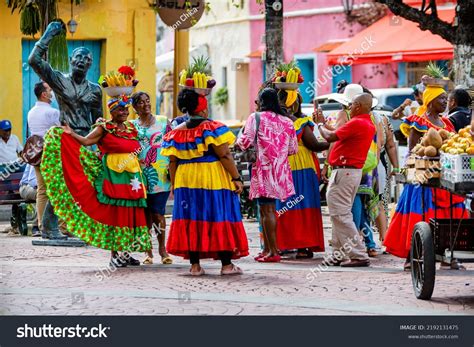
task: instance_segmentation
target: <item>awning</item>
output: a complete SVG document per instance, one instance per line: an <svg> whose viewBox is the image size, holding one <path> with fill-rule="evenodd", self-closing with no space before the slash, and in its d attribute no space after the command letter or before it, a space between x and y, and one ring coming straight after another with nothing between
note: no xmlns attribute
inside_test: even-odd
<svg viewBox="0 0 474 347"><path fill-rule="evenodd" d="M320 53L324 53L329 52L340 46L345 43L349 41L348 39L345 39L341 40L330 40L317 47L312 50L315 52Z"/></svg>
<svg viewBox="0 0 474 347"><path fill-rule="evenodd" d="M262 56L263 51L259 49L260 50L256 50L248 54L246 57L251 58L259 58L259 60Z"/></svg>
<svg viewBox="0 0 474 347"><path fill-rule="evenodd" d="M400 62L411 62L435 60L445 60L453 58L453 45L439 36L434 34L427 30L423 31L419 28L417 23L398 17L392 15L388 15L357 34L349 41L331 51L328 55L328 62L331 66L339 64L346 65L351 61L355 64L383 63ZM438 10L438 14L439 18L451 24L455 15L454 9L447 10Z"/></svg>

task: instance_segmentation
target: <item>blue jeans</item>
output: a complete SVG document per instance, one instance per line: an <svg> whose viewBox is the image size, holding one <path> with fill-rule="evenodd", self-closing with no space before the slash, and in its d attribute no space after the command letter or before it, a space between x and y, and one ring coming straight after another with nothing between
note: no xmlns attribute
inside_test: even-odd
<svg viewBox="0 0 474 347"><path fill-rule="evenodd" d="M356 196L352 208L353 219L356 226L358 230L362 232L364 237L364 241L367 249L375 249L376 245L375 240L374 242L373 232L370 226L368 219L367 211L362 201L363 194L356 194Z"/></svg>

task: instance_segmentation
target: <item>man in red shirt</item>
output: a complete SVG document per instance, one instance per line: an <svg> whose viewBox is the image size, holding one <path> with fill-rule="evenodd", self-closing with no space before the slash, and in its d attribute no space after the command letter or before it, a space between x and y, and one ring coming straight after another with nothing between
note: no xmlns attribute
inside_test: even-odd
<svg viewBox="0 0 474 347"><path fill-rule="evenodd" d="M369 260L364 246L363 237L359 232L353 220L351 209L361 180L363 167L376 130L369 114L372 104L372 96L366 92L354 98L350 107L351 120L340 128L334 131L327 129L322 122L318 124L318 128L323 138L329 142L335 142L329 157L329 163L333 168L327 191L327 202L332 224L332 239L333 253L331 263L345 267L368 266Z"/></svg>

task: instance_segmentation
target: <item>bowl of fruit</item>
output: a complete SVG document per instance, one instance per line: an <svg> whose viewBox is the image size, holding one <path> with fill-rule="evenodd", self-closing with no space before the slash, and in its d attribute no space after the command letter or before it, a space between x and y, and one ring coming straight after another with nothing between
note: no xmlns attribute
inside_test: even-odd
<svg viewBox="0 0 474 347"><path fill-rule="evenodd" d="M216 84L216 81L210 76L208 67L208 63L209 59L202 57L193 58L193 63L188 67L180 72L179 78L179 82L178 86L180 90L185 89L191 89L199 94L204 95L209 95Z"/></svg>
<svg viewBox="0 0 474 347"><path fill-rule="evenodd" d="M122 66L116 71L111 71L106 74L101 76L99 80L99 84L103 87L108 96L113 97L121 95L130 95L133 91L139 81L135 79L135 73L134 69L128 66Z"/></svg>
<svg viewBox="0 0 474 347"><path fill-rule="evenodd" d="M272 81L276 89L293 90L297 90L304 81L301 71L298 67L296 61L292 61L287 64L281 64L277 66L276 71L273 77L272 76Z"/></svg>

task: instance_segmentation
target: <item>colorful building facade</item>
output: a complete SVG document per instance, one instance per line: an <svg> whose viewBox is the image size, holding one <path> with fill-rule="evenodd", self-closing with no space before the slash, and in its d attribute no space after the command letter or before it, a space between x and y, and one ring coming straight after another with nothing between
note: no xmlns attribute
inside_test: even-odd
<svg viewBox="0 0 474 347"><path fill-rule="evenodd" d="M156 15L144 0L119 0L115 1L84 1L81 5L73 7L74 19L79 23L75 35L67 34L69 53L77 46L87 46L92 52L94 62L87 76L90 81L97 82L99 75L123 65L130 65L136 67L137 77L140 81L137 89L149 92L154 106L156 91L155 67ZM39 79L28 65L27 58L34 44L39 37L32 38L23 36L20 31L20 15L16 12L12 15L4 0L0 4L0 20L2 27L0 34L0 41L2 45L0 52L1 69L0 80L2 87L0 94L0 118L12 120L13 133L25 140L27 133L27 127L26 116L29 109L36 102L33 92L33 86ZM60 16L66 22L71 18L71 3L63 1L58 3ZM104 107L106 100L104 96Z"/></svg>

